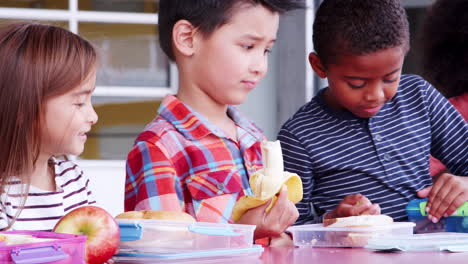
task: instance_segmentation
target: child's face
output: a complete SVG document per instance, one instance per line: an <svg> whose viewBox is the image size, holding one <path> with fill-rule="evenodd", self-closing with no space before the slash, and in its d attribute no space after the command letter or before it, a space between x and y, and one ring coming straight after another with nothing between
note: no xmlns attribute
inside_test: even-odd
<svg viewBox="0 0 468 264"><path fill-rule="evenodd" d="M223 25L217 29L207 38L197 37L199 44L194 53L193 59L195 64L194 84L217 103L223 105L237 105L242 103L249 92L255 88L258 83L266 75L268 64L268 54L276 39L280 14L272 12L260 5L242 7L234 13L228 24Z"/></svg>
<svg viewBox="0 0 468 264"><path fill-rule="evenodd" d="M84 151L84 144L87 138L86 134L90 131L92 125L96 123L98 118L91 103L91 94L95 88L96 73L93 71L85 82L78 87L62 95L51 98L45 102L45 126L42 130L43 139L41 147L41 152L48 155L60 155L65 154L78 155Z"/></svg>
<svg viewBox="0 0 468 264"><path fill-rule="evenodd" d="M357 56L340 56L336 64L330 64L325 68L321 77L328 77L329 88L325 92L325 101L332 107L338 109L346 109L358 117L369 118L377 114L384 104L392 98L396 94L399 83L404 57L404 50L400 47L394 47L365 55Z"/></svg>

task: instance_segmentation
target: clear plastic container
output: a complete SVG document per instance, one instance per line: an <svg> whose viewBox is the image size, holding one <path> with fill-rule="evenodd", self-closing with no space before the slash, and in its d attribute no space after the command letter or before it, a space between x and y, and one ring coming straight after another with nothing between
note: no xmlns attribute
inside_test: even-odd
<svg viewBox="0 0 468 264"><path fill-rule="evenodd" d="M205 250L226 249L238 249L251 248L253 245L253 233L256 227L252 225L243 225L216 223L163 221L159 220L129 219L117 219L120 228L121 234L120 252L175 254Z"/></svg>
<svg viewBox="0 0 468 264"><path fill-rule="evenodd" d="M293 236L294 245L301 247L363 247L367 245L369 239L375 237L391 235L409 235L413 234L413 228L415 224L411 222L394 222L393 224L384 226L368 227L325 227L321 224L312 224L299 226L295 226L288 228L288 231L292 232Z"/></svg>
<svg viewBox="0 0 468 264"><path fill-rule="evenodd" d="M468 252L468 234L443 232L445 233L441 233L419 234L403 236L390 236L374 238L370 239L366 248L383 251L439 251L462 252Z"/></svg>
<svg viewBox="0 0 468 264"><path fill-rule="evenodd" d="M36 238L54 239L49 241L11 245L7 245L3 242L0 242L0 263L6 264L21 263L43 263L66 264L85 264L85 248L86 236L82 235L76 235L39 231L9 231L5 232L0 232L0 234L7 234L30 235Z"/></svg>

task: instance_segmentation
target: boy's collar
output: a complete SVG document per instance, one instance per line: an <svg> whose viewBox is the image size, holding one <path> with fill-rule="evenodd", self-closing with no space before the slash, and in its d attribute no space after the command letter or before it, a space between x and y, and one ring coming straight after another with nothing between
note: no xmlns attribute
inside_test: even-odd
<svg viewBox="0 0 468 264"><path fill-rule="evenodd" d="M213 124L204 116L198 113L183 103L174 95L168 95L163 100L158 110L160 116L167 120L169 122L182 134L188 139L193 140L198 140L211 134L213 134L218 137L226 138L226 134ZM239 110L233 106L228 106L227 113L235 123L253 136L260 140L262 139L262 135L257 128L242 115Z"/></svg>

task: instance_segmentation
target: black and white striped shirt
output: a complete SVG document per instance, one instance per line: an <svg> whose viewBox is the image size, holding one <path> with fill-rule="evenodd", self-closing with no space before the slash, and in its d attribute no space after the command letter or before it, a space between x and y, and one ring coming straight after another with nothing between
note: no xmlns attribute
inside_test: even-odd
<svg viewBox="0 0 468 264"><path fill-rule="evenodd" d="M78 166L70 161L60 161L53 158L55 173L56 191L48 191L42 190L33 186L30 186L28 197L24 208L10 230L41 230L48 231L52 230L57 221L68 212L80 206L95 204L95 201L89 188L89 180ZM0 229L6 228L14 216L15 217L22 200L20 196L25 186L18 181L14 181L6 188L5 192L0 195Z"/></svg>
<svg viewBox="0 0 468 264"><path fill-rule="evenodd" d="M304 198L297 206L300 216L296 224L317 222L325 212L333 210L346 195L361 193L370 199L372 203L378 203L382 210L382 214L386 214L398 221L406 220L405 205L411 200L417 198L416 192L432 184L428 163L430 154L442 161L453 174L468 177L468 125L457 111L451 106L449 102L428 83L417 75L402 75L400 82L398 92L390 101L386 103L379 113L370 119L359 118L348 112L334 110L327 106L322 97L323 90L311 101L299 109L297 113L285 123L279 133L278 138L281 142L285 166L285 170L296 173L301 176L303 182Z"/></svg>

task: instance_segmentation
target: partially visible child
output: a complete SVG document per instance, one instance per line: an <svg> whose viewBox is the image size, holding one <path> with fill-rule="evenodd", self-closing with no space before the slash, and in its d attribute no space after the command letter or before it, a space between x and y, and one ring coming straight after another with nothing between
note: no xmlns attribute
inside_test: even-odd
<svg viewBox="0 0 468 264"><path fill-rule="evenodd" d="M169 95L163 100L156 117L139 136L127 157L125 211L146 209L184 211L192 215L199 221L232 223L231 213L235 203L241 197L252 193L248 180L250 175L262 167L260 142L264 139L262 132L233 106L241 103L263 78L267 72L268 56L276 40L280 13L302 6L300 1L286 0L201 0L197 1L175 0L161 0L159 12L159 32L161 45L167 56L176 62L179 72L179 88L176 95ZM283 189L269 214L265 214L266 204L247 212L237 223L257 225L254 238L278 236L297 219L298 214L294 204L287 199L287 191Z"/></svg>
<svg viewBox="0 0 468 264"><path fill-rule="evenodd" d="M97 120L97 116L91 104L91 94L95 88L96 68L96 52L89 42L66 30L55 26L26 22L5 25L0 28L0 130L3 134L0 138L0 230L51 230L59 219L69 211L83 205L95 204L89 188L89 181L81 169L71 162L56 159L55 156L67 154L78 155L83 151L86 135Z"/></svg>
<svg viewBox="0 0 468 264"><path fill-rule="evenodd" d="M421 42L422 49L421 56L422 56L423 76L430 82L444 95L448 97L453 106L458 110L468 123L468 18L465 11L468 10L468 1L464 0L437 0L429 9L425 20ZM431 176L437 176L446 171L445 166L439 161L431 156L430 169Z"/></svg>
<svg viewBox="0 0 468 264"><path fill-rule="evenodd" d="M410 200L429 195L428 210L430 219L435 222L441 217L450 214L468 198L468 176L468 163L468 125L448 101L426 81L416 75L401 75L404 58L409 48L409 27L405 11L400 0L325 0L318 9L313 27L313 39L315 51L309 55L310 64L317 75L322 78L328 78L328 87L322 90L283 125L278 137L281 141L286 170L301 175L304 187L304 198L298 205L300 216L297 223L321 221L322 217L330 218L366 214L386 214L399 221L408 219L404 208ZM443 184L433 183L429 173L429 153L443 161L452 173Z"/></svg>

